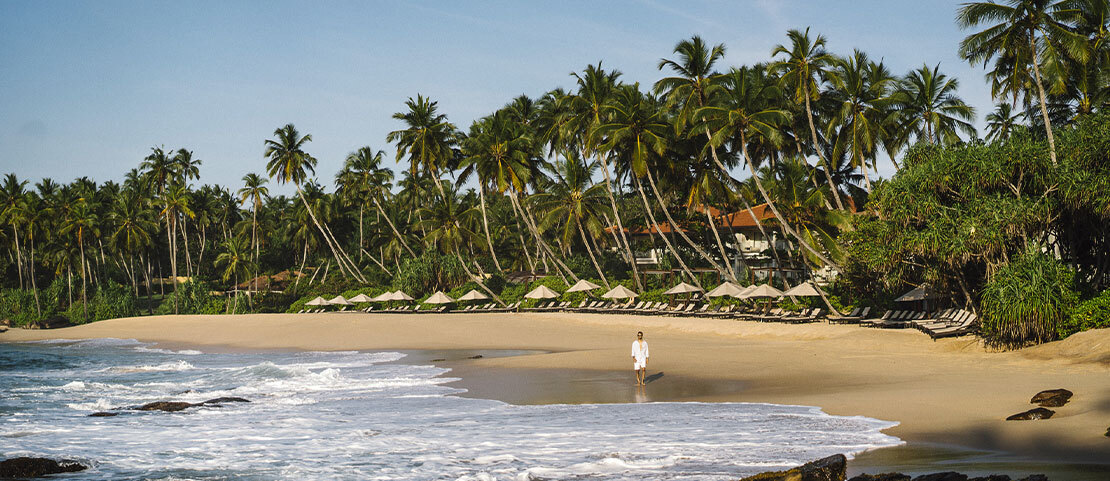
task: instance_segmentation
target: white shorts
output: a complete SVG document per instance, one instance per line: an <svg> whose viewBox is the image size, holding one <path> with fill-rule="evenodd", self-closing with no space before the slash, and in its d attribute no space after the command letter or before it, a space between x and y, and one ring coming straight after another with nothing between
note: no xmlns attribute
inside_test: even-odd
<svg viewBox="0 0 1110 481"><path fill-rule="evenodd" d="M644 361L635 361L634 364L634 370L639 371L637 370L646 369L646 360Z"/></svg>

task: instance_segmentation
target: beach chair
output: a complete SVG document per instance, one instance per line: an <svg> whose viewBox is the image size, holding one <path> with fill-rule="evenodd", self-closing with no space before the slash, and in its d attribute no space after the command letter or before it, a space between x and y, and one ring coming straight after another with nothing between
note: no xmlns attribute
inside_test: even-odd
<svg viewBox="0 0 1110 481"><path fill-rule="evenodd" d="M974 333L977 329L977 315L973 313L969 313L959 324L934 330L926 331L934 341L940 338L960 336Z"/></svg>
<svg viewBox="0 0 1110 481"><path fill-rule="evenodd" d="M792 316L785 316L779 321L783 322L794 323L806 323L815 322L825 315L826 311L820 308L814 308L803 311L802 315Z"/></svg>
<svg viewBox="0 0 1110 481"><path fill-rule="evenodd" d="M867 317L870 311L871 307L856 307L846 315L842 316L828 316L827 320L831 324L841 324L858 323Z"/></svg>
<svg viewBox="0 0 1110 481"><path fill-rule="evenodd" d="M896 317L892 317L889 319L880 321L873 323L871 327L888 328L904 328L909 326L911 320L924 316L924 313L915 311L902 311L901 315Z"/></svg>
<svg viewBox="0 0 1110 481"><path fill-rule="evenodd" d="M866 327L875 327L872 325L878 322L883 322L895 317L900 317L904 311L887 310L881 317L877 318L866 319L862 320L859 324Z"/></svg>

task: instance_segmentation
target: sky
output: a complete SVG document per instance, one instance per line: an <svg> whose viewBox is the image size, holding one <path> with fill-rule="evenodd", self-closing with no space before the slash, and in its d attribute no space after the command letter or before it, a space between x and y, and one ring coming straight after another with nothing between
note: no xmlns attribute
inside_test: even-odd
<svg viewBox="0 0 1110 481"><path fill-rule="evenodd" d="M462 129L523 93L535 97L556 87L573 88L571 73L599 62L646 89L666 74L657 69L660 58L673 58L674 44L695 35L728 48L720 68L768 61L775 45L786 42L787 29L809 29L826 37L828 50L844 56L859 48L900 75L927 63L960 80L960 96L977 109L977 127L993 105L981 65L973 68L956 55L958 43L966 34L952 21L960 2L903 0L593 1L526 2L370 1L27 1L0 0L0 174L11 172L34 183L45 177L64 183L78 177L119 181L156 146L190 149L202 161L200 182L238 189L247 172L265 173L264 141L287 122L313 137L306 150L318 159L317 177L329 189L347 154L363 146L385 150L392 168L396 147L385 142L386 133L403 127L391 114L404 110L404 100L419 93L439 102L441 112ZM292 192L290 187L271 186L271 194ZM880 173L889 176L893 168L880 160Z"/></svg>

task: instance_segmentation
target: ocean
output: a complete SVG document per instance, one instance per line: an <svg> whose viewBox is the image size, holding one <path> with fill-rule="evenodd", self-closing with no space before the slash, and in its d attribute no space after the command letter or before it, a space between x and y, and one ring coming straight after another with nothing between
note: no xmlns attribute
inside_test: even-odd
<svg viewBox="0 0 1110 481"><path fill-rule="evenodd" d="M91 466L87 471L66 475L63 479L248 480L307 479L394 480L724 480L797 465L824 456L901 444L900 440L879 431L897 424L864 417L832 416L815 407L745 403L670 403L535 405L522 406L457 396L463 390L444 385L454 380L447 368L405 363L405 354L392 352L283 352L209 353L193 350L166 350L132 340L103 339L0 344L0 457L37 456L75 460ZM230 395L251 401L191 408L176 412L114 410L156 401L200 402ZM115 417L88 417L100 411L119 412Z"/></svg>

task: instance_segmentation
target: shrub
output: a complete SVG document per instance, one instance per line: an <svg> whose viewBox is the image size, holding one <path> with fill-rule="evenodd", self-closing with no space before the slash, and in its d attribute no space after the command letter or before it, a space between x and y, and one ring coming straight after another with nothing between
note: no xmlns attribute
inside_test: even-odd
<svg viewBox="0 0 1110 481"><path fill-rule="evenodd" d="M93 321L135 316L137 312L136 299L131 289L115 282L108 282L98 287L96 294L90 299L90 315Z"/></svg>
<svg viewBox="0 0 1110 481"><path fill-rule="evenodd" d="M159 306L156 313L161 315L174 314L174 303L176 299L178 307L177 312L181 314L216 314L225 312L226 306L223 299L212 295L213 288L206 282L202 280L191 280L179 285Z"/></svg>
<svg viewBox="0 0 1110 481"><path fill-rule="evenodd" d="M1066 322L1069 312L1079 299L1074 287L1074 272L1059 261L1035 249L1029 251L998 270L991 276L982 292L981 334L992 344L1013 347L1056 340L1061 324Z"/></svg>
<svg viewBox="0 0 1110 481"><path fill-rule="evenodd" d="M431 252L424 252L420 256L405 260L397 270L394 276L392 284L394 289L400 289L414 297L419 298L438 290L449 290L467 281L466 274L461 265L455 257Z"/></svg>
<svg viewBox="0 0 1110 481"><path fill-rule="evenodd" d="M29 290L13 289L2 289L0 292L0 315L9 320L16 326L23 326L32 322L38 319L33 293Z"/></svg>
<svg viewBox="0 0 1110 481"><path fill-rule="evenodd" d="M1073 309L1069 318L1058 326L1057 333L1059 337L1063 338L1080 331L1103 328L1110 328L1110 290L1106 290L1097 296L1081 303Z"/></svg>

